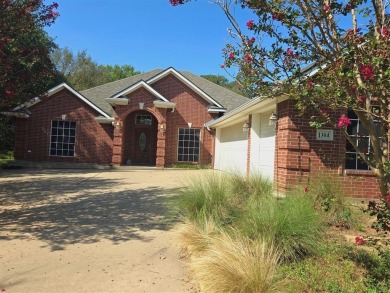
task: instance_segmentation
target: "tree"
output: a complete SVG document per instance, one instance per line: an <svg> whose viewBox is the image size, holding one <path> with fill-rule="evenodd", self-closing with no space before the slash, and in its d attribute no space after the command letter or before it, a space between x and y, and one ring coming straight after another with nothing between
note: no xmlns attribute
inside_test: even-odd
<svg viewBox="0 0 390 293"><path fill-rule="evenodd" d="M55 50L51 55L52 60L59 72L69 84L77 90L82 90L94 87L103 84L128 77L132 76L140 72L136 71L132 65L100 65L92 59L90 55L88 55L86 50L79 51L76 55L66 47L64 48Z"/></svg>
<svg viewBox="0 0 390 293"><path fill-rule="evenodd" d="M54 10L58 8L58 4L45 5L42 0L0 0L0 105L0 109L6 110L43 93L47 90L48 86L52 85L58 77L54 67L49 58L49 53L55 48L55 44L42 28L52 25L59 14Z"/></svg>
<svg viewBox="0 0 390 293"><path fill-rule="evenodd" d="M346 2L326 0L307 1L220 0L214 2L221 7L232 26L231 33L232 43L227 44L224 50L225 62L223 66L228 69L236 65L244 76L243 85L257 95L267 94L271 97L283 95L295 100L298 108L303 112L313 112L312 125L319 127L329 125L340 128L349 142L377 176L382 196L388 195L389 189L389 155L388 151L390 79L390 44L389 1L371 0L351 0ZM348 110L353 111L369 134L371 145L366 148L362 148L348 135L347 128L351 122L346 115ZM236 19L233 10L237 5L252 12L253 18L247 19L244 26ZM189 0L169 0L173 6L183 4ZM341 110L345 111L343 115L337 119L331 114Z"/></svg>
<svg viewBox="0 0 390 293"><path fill-rule="evenodd" d="M230 81L225 77L221 75L214 75L211 74L207 75L202 75L200 76L216 84L226 88L232 91L241 95L246 96L249 94L245 92L244 92L243 88L237 80L231 81Z"/></svg>

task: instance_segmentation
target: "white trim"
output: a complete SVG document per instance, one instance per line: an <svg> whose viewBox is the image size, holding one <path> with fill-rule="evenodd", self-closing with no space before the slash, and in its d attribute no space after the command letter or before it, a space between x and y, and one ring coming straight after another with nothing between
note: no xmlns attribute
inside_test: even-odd
<svg viewBox="0 0 390 293"><path fill-rule="evenodd" d="M32 106L41 101L42 100L38 97L35 97L26 102L14 108L12 111L17 111L24 108L28 108Z"/></svg>
<svg viewBox="0 0 390 293"><path fill-rule="evenodd" d="M166 102L170 102L169 101L155 90L147 83L144 81L142 80L125 89L111 97L111 99L115 99L121 96L124 96L142 87L146 89L148 91L153 95L158 98Z"/></svg>
<svg viewBox="0 0 390 293"><path fill-rule="evenodd" d="M129 103L129 99L127 98L105 98L104 100L108 103L113 106L116 105L128 105Z"/></svg>
<svg viewBox="0 0 390 293"><path fill-rule="evenodd" d="M21 118L28 118L31 116L26 113L16 112L0 112L0 114L7 116Z"/></svg>
<svg viewBox="0 0 390 293"><path fill-rule="evenodd" d="M147 81L148 84L152 84L156 82L166 76L170 74L172 74L188 86L206 100L211 103L221 108L223 108L223 106L218 103L202 90L189 80L173 68L171 67L148 80Z"/></svg>
<svg viewBox="0 0 390 293"><path fill-rule="evenodd" d="M240 120L246 120L248 115L255 113L262 113L267 112L276 108L276 103L279 103L288 99L287 95L286 97L271 98L264 96L259 96L261 97L254 98L250 100L246 103L225 114L225 115L217 119L209 121L205 124L205 128L215 128L223 126L227 126L236 123Z"/></svg>
<svg viewBox="0 0 390 293"><path fill-rule="evenodd" d="M196 128L182 127L178 127L177 130L177 153L176 162L181 163L200 163L201 161L201 149L202 137L202 133L201 128L195 127ZM179 143L180 129L199 130L199 138L198 155L198 161L179 161Z"/></svg>
<svg viewBox="0 0 390 293"><path fill-rule="evenodd" d="M95 121L96 121L101 124L111 124L113 123L115 119L112 117L108 117L110 118L105 117L97 116L99 117L95 117Z"/></svg>
<svg viewBox="0 0 390 293"><path fill-rule="evenodd" d="M166 101L168 102L156 100L154 101L153 102L154 106L158 108L174 108L176 107L176 103L170 102Z"/></svg>

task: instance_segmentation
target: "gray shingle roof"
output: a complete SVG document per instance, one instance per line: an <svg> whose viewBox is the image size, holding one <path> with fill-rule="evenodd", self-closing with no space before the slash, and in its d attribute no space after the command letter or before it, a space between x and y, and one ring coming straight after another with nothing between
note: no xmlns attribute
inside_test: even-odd
<svg viewBox="0 0 390 293"><path fill-rule="evenodd" d="M113 115L113 108L104 100L142 80L146 81L166 70L157 69L144 73L140 74L116 81L112 82L79 92L98 107L111 116ZM177 71L214 100L225 108L230 111L248 101L248 98L239 95L225 88L215 84L203 78L186 71Z"/></svg>

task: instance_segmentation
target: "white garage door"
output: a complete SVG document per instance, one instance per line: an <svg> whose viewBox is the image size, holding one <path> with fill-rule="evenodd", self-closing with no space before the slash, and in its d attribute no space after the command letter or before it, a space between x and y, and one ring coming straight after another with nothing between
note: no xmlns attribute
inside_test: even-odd
<svg viewBox="0 0 390 293"><path fill-rule="evenodd" d="M217 135L216 154L215 163L214 168L221 170L228 172L237 172L244 175L246 174L247 150L247 132L243 132L242 127L244 122L233 125L235 126L227 127L222 129L218 129Z"/></svg>

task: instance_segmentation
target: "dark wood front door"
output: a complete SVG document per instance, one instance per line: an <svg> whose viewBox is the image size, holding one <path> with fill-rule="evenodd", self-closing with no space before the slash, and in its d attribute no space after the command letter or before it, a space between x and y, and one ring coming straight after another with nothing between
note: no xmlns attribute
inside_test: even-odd
<svg viewBox="0 0 390 293"><path fill-rule="evenodd" d="M155 154L153 150L154 149L152 143L152 132L150 127L148 127L143 128L139 128L135 129L134 150L134 164L139 165L152 165L155 160Z"/></svg>

